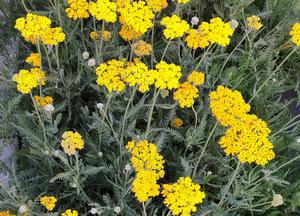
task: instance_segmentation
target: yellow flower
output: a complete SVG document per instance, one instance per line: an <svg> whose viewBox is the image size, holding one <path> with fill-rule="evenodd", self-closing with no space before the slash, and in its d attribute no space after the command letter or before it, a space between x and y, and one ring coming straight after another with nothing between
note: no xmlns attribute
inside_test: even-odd
<svg viewBox="0 0 300 216"><path fill-rule="evenodd" d="M30 74L35 77L38 83L38 84L43 85L47 84L46 83L46 76L45 71L40 70L40 68L33 68L30 70Z"/></svg>
<svg viewBox="0 0 300 216"><path fill-rule="evenodd" d="M109 41L111 38L111 32L109 31L103 31L102 36L103 40L105 41ZM93 31L91 32L90 33L90 37L92 40L96 40L101 39L101 37L98 33L98 32ZM100 33L101 35L101 32Z"/></svg>
<svg viewBox="0 0 300 216"><path fill-rule="evenodd" d="M89 6L89 10L90 14L100 21L101 20L112 23L116 22L117 18L117 13L116 15L117 7L117 6L115 2L111 2L108 0L98 0L95 2L91 2Z"/></svg>
<svg viewBox="0 0 300 216"><path fill-rule="evenodd" d="M144 93L149 90L150 85L153 85L156 79L157 75L157 71L153 70L149 70L146 64L145 64L138 59L134 59L134 61L129 63L125 70L123 75L122 75L125 82L129 84L130 87L137 85L139 86L138 89L140 92Z"/></svg>
<svg viewBox="0 0 300 216"><path fill-rule="evenodd" d="M179 4L180 3L182 4L186 4L191 0L177 0Z"/></svg>
<svg viewBox="0 0 300 216"><path fill-rule="evenodd" d="M0 211L0 216L16 216L9 213L11 212L8 211Z"/></svg>
<svg viewBox="0 0 300 216"><path fill-rule="evenodd" d="M66 210L63 214L62 212L61 216L78 216L79 215L77 211L75 210L67 209L69 210Z"/></svg>
<svg viewBox="0 0 300 216"><path fill-rule="evenodd" d="M102 37L104 41L109 41L111 38L111 32L109 31L103 31L102 33Z"/></svg>
<svg viewBox="0 0 300 216"><path fill-rule="evenodd" d="M216 91L211 92L209 96L210 96L210 105L212 112L212 113L223 126L232 126L236 124L236 122L250 111L250 105L245 103L241 93L237 90L233 91L223 86L218 86Z"/></svg>
<svg viewBox="0 0 300 216"><path fill-rule="evenodd" d="M152 52L152 48L151 44L149 44L142 40L139 40L139 41L133 44L132 47L135 54L140 57L143 56L151 55L149 54Z"/></svg>
<svg viewBox="0 0 300 216"><path fill-rule="evenodd" d="M194 71L190 74L189 74L187 78L188 82L192 83L194 85L198 86L203 84L205 80L205 74L201 72L195 71Z"/></svg>
<svg viewBox="0 0 300 216"><path fill-rule="evenodd" d="M192 212L196 212L197 210L196 205L203 202L203 200L205 197L205 193L201 191L201 188L199 184L193 183L190 177L180 177L175 184L164 184L163 186L162 195L164 198L164 204L168 207L169 207L172 212L173 215L190 216Z"/></svg>
<svg viewBox="0 0 300 216"><path fill-rule="evenodd" d="M156 174L157 178L162 178L164 175L164 162L163 156L162 156L158 153L157 152L156 145L152 143L150 143L146 140L142 140L135 144L134 140L128 143L126 147L131 154L132 155L131 160L133 166L136 172L140 172L144 170L147 170L152 171Z"/></svg>
<svg viewBox="0 0 300 216"><path fill-rule="evenodd" d="M152 19L154 18L154 15L152 11L149 6L146 5L144 1L140 1L136 2L132 2L131 4L125 4L124 8L119 8L120 16L119 18L121 23L126 25L132 29L136 32L143 34L148 31L148 29L152 27L153 25Z"/></svg>
<svg viewBox="0 0 300 216"><path fill-rule="evenodd" d="M300 22L296 23L292 26L292 28L290 34L292 42L296 44L296 46L300 46Z"/></svg>
<svg viewBox="0 0 300 216"><path fill-rule="evenodd" d="M168 39L174 39L180 37L181 37L188 31L190 27L188 23L184 20L181 20L177 15L173 15L170 17L165 17L161 20L161 24L166 27L163 31L164 36Z"/></svg>
<svg viewBox="0 0 300 216"><path fill-rule="evenodd" d="M66 153L71 156L72 154L73 156L78 148L80 150L84 148L84 142L81 136L78 132L67 131L63 133L62 138L61 145Z"/></svg>
<svg viewBox="0 0 300 216"><path fill-rule="evenodd" d="M112 60L111 60L106 63L103 63L99 65L96 69L97 80L96 81L99 86L105 86L109 92L118 91L116 92L121 92L126 88L125 83L122 78L122 75L124 75L124 61Z"/></svg>
<svg viewBox="0 0 300 216"><path fill-rule="evenodd" d="M126 41L129 41L140 38L143 34L144 33L134 31L134 29L129 26L125 24L123 24L120 31L119 32L120 36Z"/></svg>
<svg viewBox="0 0 300 216"><path fill-rule="evenodd" d="M35 96L34 98L38 106L40 106L44 107L49 104L53 104L53 98L50 96L46 96L41 98L40 96Z"/></svg>
<svg viewBox="0 0 300 216"><path fill-rule="evenodd" d="M125 5L130 4L131 0L116 0L117 9L125 7Z"/></svg>
<svg viewBox="0 0 300 216"><path fill-rule="evenodd" d="M19 73L14 75L12 79L17 83L17 88L21 93L26 94L30 93L33 88L37 87L39 83L38 80L38 75L35 73L30 72L27 70L22 69L22 70L19 71Z"/></svg>
<svg viewBox="0 0 300 216"><path fill-rule="evenodd" d="M174 100L178 102L179 102L181 108L183 108L188 107L186 108L192 107L195 101L193 100L198 97L198 90L195 86L188 82L185 82L180 85L180 86L174 93Z"/></svg>
<svg viewBox="0 0 300 216"><path fill-rule="evenodd" d="M170 124L172 126L170 127L176 128L180 128L183 124L183 120L180 118L176 117L176 118L172 120Z"/></svg>
<svg viewBox="0 0 300 216"><path fill-rule="evenodd" d="M65 34L63 32L61 27L57 27L55 28L51 28L47 29L43 38L43 43L46 45L55 45L64 41L65 39Z"/></svg>
<svg viewBox="0 0 300 216"><path fill-rule="evenodd" d="M257 16L254 15L247 18L247 23L248 27L254 30L258 30L262 28L263 26L263 24L261 22L261 18Z"/></svg>
<svg viewBox="0 0 300 216"><path fill-rule="evenodd" d="M40 198L41 205L43 205L47 210L52 211L55 207L55 203L56 205L57 199L53 196L44 196Z"/></svg>
<svg viewBox="0 0 300 216"><path fill-rule="evenodd" d="M137 173L136 179L133 181L132 190L132 191L139 202L146 202L149 198L153 197L158 196L160 192L159 191L160 187L157 183L158 178L156 173L154 171L148 170L141 170L141 171Z"/></svg>
<svg viewBox="0 0 300 216"><path fill-rule="evenodd" d="M273 143L269 142L268 137L271 131L270 130L265 122L254 115L244 115L235 125L227 129L225 135L220 139L219 143L224 150L227 156L230 155L236 156L243 163L255 163L258 165L265 165L276 156L273 150Z"/></svg>
<svg viewBox="0 0 300 216"><path fill-rule="evenodd" d="M168 4L167 0L146 0L147 4L152 10L152 11L156 13L161 11L163 9L167 7L168 5Z"/></svg>
<svg viewBox="0 0 300 216"><path fill-rule="evenodd" d="M203 33L200 29L190 29L187 33L188 34L185 40L187 42L187 46L190 48L195 49L200 48L204 48L210 45L209 39L207 35ZM198 27L200 28L200 26Z"/></svg>
<svg viewBox="0 0 300 216"><path fill-rule="evenodd" d="M181 71L181 67L174 64L168 64L164 61L162 61L155 66L159 75L157 78L157 80L155 82L155 87L161 89L167 89L171 90L179 87L179 80L181 77L182 76Z"/></svg>
<svg viewBox="0 0 300 216"><path fill-rule="evenodd" d="M65 10L66 13L69 18L74 20L88 18L90 15L88 11L89 7L89 5L87 1L85 0L68 0L69 7Z"/></svg>
<svg viewBox="0 0 300 216"><path fill-rule="evenodd" d="M210 22L208 27L206 23L205 26L202 26L201 29L203 33L208 35L209 40L211 44L214 44L215 43L221 46L225 46L229 45L230 41L230 37L233 35L234 31L231 27L230 23L228 21L227 23L223 22L221 18L217 17L210 19Z"/></svg>
<svg viewBox="0 0 300 216"><path fill-rule="evenodd" d="M31 53L26 59L26 61L25 59L26 63L30 64L35 67L39 67L41 64L40 58L38 53Z"/></svg>

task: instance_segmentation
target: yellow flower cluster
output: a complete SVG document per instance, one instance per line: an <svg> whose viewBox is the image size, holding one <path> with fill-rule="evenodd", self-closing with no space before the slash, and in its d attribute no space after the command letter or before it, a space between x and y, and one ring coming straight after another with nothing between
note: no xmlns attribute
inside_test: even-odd
<svg viewBox="0 0 300 216"><path fill-rule="evenodd" d="M198 29L192 29L188 30L187 34L188 34L185 40L187 42L187 46L190 48L195 49L200 48L204 48L210 45L210 42L208 36L201 31L202 26L206 25L205 24L205 22L201 24Z"/></svg>
<svg viewBox="0 0 300 216"><path fill-rule="evenodd" d="M138 88L140 92L144 93L149 90L150 85L154 84L155 81L158 75L157 76L157 71L153 70L149 70L146 64L145 64L138 59L134 59L134 61L129 63L126 68L125 70L124 77L125 82L129 84L130 87L137 85L140 87Z"/></svg>
<svg viewBox="0 0 300 216"><path fill-rule="evenodd" d="M66 153L71 156L72 154L73 156L78 148L80 150L84 148L84 142L81 136L78 132L67 131L63 133L62 138L61 145Z"/></svg>
<svg viewBox="0 0 300 216"><path fill-rule="evenodd" d="M50 19L44 16L35 15L35 14L28 13L25 18L18 18L16 21L15 28L19 30L26 41L36 44L37 42L41 42L45 44L46 45L54 45L61 42L65 40L65 35L60 27L52 28L50 27L51 23Z"/></svg>
<svg viewBox="0 0 300 216"><path fill-rule="evenodd" d="M227 129L225 135L220 139L219 144L224 150L227 156L230 155L237 156L239 160L243 163L247 162L250 163L255 163L258 165L265 165L276 156L273 150L273 145L268 139L269 134L271 132L266 123L255 115L244 115L236 125Z"/></svg>
<svg viewBox="0 0 300 216"><path fill-rule="evenodd" d="M130 4L131 0L116 0L116 4L118 9L121 8L125 7L125 5Z"/></svg>
<svg viewBox="0 0 300 216"><path fill-rule="evenodd" d="M194 99L198 97L198 89L194 85L189 82L185 82L180 85L180 86L174 93L174 97L173 95L174 100L179 102L181 108L190 107L192 107L194 103Z"/></svg>
<svg viewBox="0 0 300 216"><path fill-rule="evenodd" d="M0 216L15 216L9 213L11 212L8 211L0 211Z"/></svg>
<svg viewBox="0 0 300 216"><path fill-rule="evenodd" d="M258 30L262 28L263 26L262 21L261 23L261 18L257 16L254 15L247 18L247 23L248 27L254 30Z"/></svg>
<svg viewBox="0 0 300 216"><path fill-rule="evenodd" d="M196 205L203 202L203 200L206 196L204 192L201 191L201 188L199 184L193 183L191 178L189 177L180 177L175 184L164 184L163 186L162 195L164 198L164 204L168 207L169 207L172 212L173 215L190 216L192 212L196 212L197 210Z"/></svg>
<svg viewBox="0 0 300 216"><path fill-rule="evenodd" d="M134 31L134 29L129 26L125 24L123 24L120 31L119 30L119 34L125 41L129 41L140 38L143 34L144 33Z"/></svg>
<svg viewBox="0 0 300 216"><path fill-rule="evenodd" d="M125 65L124 61L112 60L111 60L106 63L103 63L99 65L96 69L96 74L98 77L96 83L101 86L105 86L109 92L118 91L116 92L121 92L126 88L124 80L123 82L124 69L124 65Z"/></svg>
<svg viewBox="0 0 300 216"><path fill-rule="evenodd" d="M47 210L52 211L55 207L55 203L56 205L57 199L53 196L44 196L40 198L41 205L43 205Z"/></svg>
<svg viewBox="0 0 300 216"><path fill-rule="evenodd" d="M97 40L101 39L101 31L100 34L97 32L93 31L91 32L90 33L90 38L93 40ZM105 41L109 41L111 38L111 32L109 31L103 31L102 34L102 39Z"/></svg>
<svg viewBox="0 0 300 216"><path fill-rule="evenodd" d="M296 44L296 45L300 47L300 23L298 22L299 23L295 23L292 27L292 29L290 33L291 38L292 42Z"/></svg>
<svg viewBox="0 0 300 216"><path fill-rule="evenodd" d="M79 215L77 211L75 210L67 209L69 210L66 210L63 214L62 212L61 216L78 216Z"/></svg>
<svg viewBox="0 0 300 216"><path fill-rule="evenodd" d="M88 18L90 15L88 11L89 7L89 3L85 0L68 0L69 7L64 11L66 12L68 17L74 20L82 19L84 18Z"/></svg>
<svg viewBox="0 0 300 216"><path fill-rule="evenodd" d="M196 86L203 85L205 80L205 74L201 72L195 71L194 71L190 73L187 78L187 81L191 83Z"/></svg>
<svg viewBox="0 0 300 216"><path fill-rule="evenodd" d="M134 168L137 173L136 178L133 183L132 191L136 197L139 202L143 202L147 201L150 197L154 197L159 195L159 191L160 187L157 183L158 180L164 176L164 167L163 165L165 161L161 155L157 153L156 144L150 143L146 140L143 140L136 143L133 141L128 142L126 147L132 156L131 160Z"/></svg>
<svg viewBox="0 0 300 216"><path fill-rule="evenodd" d="M162 61L156 65L155 68L156 68L159 75L156 81L155 82L155 87L159 89L167 89L171 90L175 88L178 88L180 84L179 85L179 80L181 77L182 76L181 71L181 67L174 64L169 64L164 61Z"/></svg>
<svg viewBox="0 0 300 216"><path fill-rule="evenodd" d="M13 81L17 82L17 88L21 93L26 94L30 93L32 89L38 86L40 82L41 85L45 85L45 72L40 70L39 68L34 68L30 70L32 71L25 70L23 69L19 71L19 73L14 75L12 79L13 79Z"/></svg>
<svg viewBox="0 0 300 216"><path fill-rule="evenodd" d="M216 91L211 92L209 96L210 96L210 106L213 114L223 126L231 126L235 125L238 120L245 115L250 111L250 105L245 103L241 93L237 90L233 91L230 89L223 86L218 86Z"/></svg>
<svg viewBox="0 0 300 216"><path fill-rule="evenodd" d="M171 121L170 126L174 128L180 128L183 124L183 120L181 118L177 117Z"/></svg>
<svg viewBox="0 0 300 216"><path fill-rule="evenodd" d="M140 57L150 55L151 51L152 53L152 48L151 44L149 44L142 40L139 40L139 41L133 44L132 47L135 54Z"/></svg>
<svg viewBox="0 0 300 216"><path fill-rule="evenodd" d="M38 53L32 53L26 58L25 62L26 60L26 63L30 64L35 67L39 67L41 65L41 61Z"/></svg>
<svg viewBox="0 0 300 216"><path fill-rule="evenodd" d="M34 98L38 106L45 107L46 105L53 104L53 98L50 96L41 97L39 96L35 96Z"/></svg>
<svg viewBox="0 0 300 216"><path fill-rule="evenodd" d="M125 6L121 8L119 8L120 16L119 18L122 25L127 25L130 29L134 30L134 32L143 34L148 31L148 29L152 27L153 25L152 19L154 18L154 15L152 11L149 6L148 7L144 1L139 1L137 2L133 2L129 4L125 4Z"/></svg>
<svg viewBox="0 0 300 216"><path fill-rule="evenodd" d="M117 19L117 15L116 10L117 12L117 6L115 2L111 2L108 0L98 0L95 2L91 2L89 5L89 10L90 14L96 18L98 20L102 20L108 22L114 23Z"/></svg>
<svg viewBox="0 0 300 216"><path fill-rule="evenodd" d="M152 10L152 11L156 13L159 12L168 6L168 4L167 0L146 0L147 4Z"/></svg>
<svg viewBox="0 0 300 216"><path fill-rule="evenodd" d="M173 15L170 17L165 17L161 20L161 24L166 27L163 31L164 36L168 39L174 39L180 37L181 37L188 31L190 27L188 23L184 20L181 20L177 15Z"/></svg>

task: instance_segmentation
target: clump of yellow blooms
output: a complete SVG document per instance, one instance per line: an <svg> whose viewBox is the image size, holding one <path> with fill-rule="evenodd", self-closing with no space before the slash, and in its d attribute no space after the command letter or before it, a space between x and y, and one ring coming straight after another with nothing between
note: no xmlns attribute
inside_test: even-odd
<svg viewBox="0 0 300 216"><path fill-rule="evenodd" d="M210 41L211 45L215 43L221 46L225 46L229 45L230 41L230 37L233 35L234 31L231 27L230 23L228 21L227 23L223 22L221 18L217 17L215 17L210 20L208 37Z"/></svg>
<svg viewBox="0 0 300 216"><path fill-rule="evenodd" d="M164 198L164 204L171 210L173 215L190 216L192 212L196 212L197 210L196 205L203 202L203 200L206 196L204 192L201 191L201 188L199 184L193 183L191 178L189 177L180 177L175 184L164 184L163 186L162 195Z"/></svg>
<svg viewBox="0 0 300 216"><path fill-rule="evenodd" d="M40 58L38 53L31 53L26 59L26 61L25 59L26 63L30 64L35 67L39 67L41 64Z"/></svg>
<svg viewBox="0 0 300 216"><path fill-rule="evenodd" d="M177 117L175 118L170 122L170 126L174 128L180 128L183 124L183 120L181 118Z"/></svg>
<svg viewBox="0 0 300 216"><path fill-rule="evenodd" d="M174 97L173 95L174 100L179 102L181 108L183 108L188 107L186 108L192 107L194 103L194 99L198 97L198 89L192 84L188 82L185 82L180 85L180 86L174 93Z"/></svg>
<svg viewBox="0 0 300 216"><path fill-rule="evenodd" d="M101 86L105 86L107 88L108 92L114 92L112 91L121 92L125 89L126 86L122 76L124 75L124 65L125 65L124 61L112 60L111 60L106 63L103 63L99 65L96 69L97 81L96 79L97 84Z"/></svg>
<svg viewBox="0 0 300 216"><path fill-rule="evenodd" d="M179 4L180 3L182 4L186 4L191 0L177 0Z"/></svg>
<svg viewBox="0 0 300 216"><path fill-rule="evenodd" d="M121 8L119 8L120 16L119 18L121 23L124 25L126 25L136 32L143 34L148 31L148 29L152 27L153 25L152 19L154 18L154 15L152 11L149 6L148 7L144 1L139 1L137 2L133 2L129 4L125 4L125 6Z"/></svg>
<svg viewBox="0 0 300 216"><path fill-rule="evenodd" d="M130 4L131 0L116 0L115 3L116 1L117 9L125 7L126 4Z"/></svg>
<svg viewBox="0 0 300 216"><path fill-rule="evenodd" d="M155 81L157 77L157 71L153 70L149 70L146 64L145 64L138 59L137 58L132 62L128 63L128 64L124 72L124 81L130 85L128 86L133 86L138 85L138 90L143 93L150 90L149 89L150 85L154 84Z"/></svg>
<svg viewBox="0 0 300 216"><path fill-rule="evenodd" d="M89 3L85 0L68 0L69 7L64 11L66 12L68 17L74 20L82 19L87 18L91 15L89 13L88 11L89 7Z"/></svg>
<svg viewBox="0 0 300 216"><path fill-rule="evenodd" d="M191 83L196 86L203 85L205 80L205 76L204 73L196 71L194 71L190 73L187 78L187 81Z"/></svg>
<svg viewBox="0 0 300 216"><path fill-rule="evenodd" d="M55 45L65 40L65 35L60 27L52 28L50 27L51 23L50 19L44 16L35 15L35 14L28 13L25 18L18 18L16 21L15 28L19 30L26 41L36 44L37 42L41 42L45 44L46 45Z"/></svg>
<svg viewBox="0 0 300 216"><path fill-rule="evenodd" d="M175 88L178 88L180 84L179 85L179 80L181 77L182 76L181 71L181 67L174 64L169 64L164 61L159 62L161 63L156 64L155 68L156 68L159 75L156 81L155 82L155 87L159 89L167 89L171 90Z"/></svg>
<svg viewBox="0 0 300 216"><path fill-rule="evenodd" d="M210 42L207 34L204 34L202 30L201 32L201 26L204 26L205 22L203 22L199 27L198 29L192 29L188 30L187 34L188 34L185 40L187 42L187 46L190 48L195 49L200 48L204 48L210 45Z"/></svg>
<svg viewBox="0 0 300 216"><path fill-rule="evenodd" d="M159 12L168 6L168 4L167 0L146 0L147 4L152 10L152 11L156 13Z"/></svg>
<svg viewBox="0 0 300 216"><path fill-rule="evenodd" d="M258 16L256 16L254 15L246 18L248 27L254 30L258 30L262 28L263 26L262 21L261 23L261 18Z"/></svg>
<svg viewBox="0 0 300 216"><path fill-rule="evenodd" d="M161 20L161 24L166 27L163 31L164 36L168 39L174 39L180 37L181 37L188 31L190 27L188 23L184 20L181 20L177 15L173 15L170 17L165 17Z"/></svg>
<svg viewBox="0 0 300 216"><path fill-rule="evenodd" d="M97 32L93 31L91 32L90 33L90 37L92 40L96 40L101 39L101 31L100 34ZM102 34L102 39L105 41L109 41L111 38L111 32L109 31L103 31Z"/></svg>
<svg viewBox="0 0 300 216"><path fill-rule="evenodd" d="M139 41L133 44L132 47L135 54L140 57L150 55L151 51L152 53L152 48L151 44L144 42L146 41L140 40Z"/></svg>
<svg viewBox="0 0 300 216"><path fill-rule="evenodd" d="M84 148L84 142L81 136L78 132L67 131L63 133L62 138L61 145L66 153L71 156L72 154L73 156L78 148L80 150Z"/></svg>
<svg viewBox="0 0 300 216"><path fill-rule="evenodd" d="M39 68L32 68L30 71L30 72L36 79L39 85L45 85L46 83L46 75L45 71L44 71Z"/></svg>
<svg viewBox="0 0 300 216"><path fill-rule="evenodd" d="M66 210L63 214L62 212L61 216L78 216L79 215L77 211L75 210L67 209L69 210Z"/></svg>
<svg viewBox="0 0 300 216"><path fill-rule="evenodd" d="M115 2L112 2L108 0L98 0L95 2L91 2L89 5L89 10L90 14L100 21L101 20L112 23L116 22L117 18L117 13L116 15L117 7L117 6Z"/></svg>
<svg viewBox="0 0 300 216"><path fill-rule="evenodd" d="M119 34L125 41L129 41L140 38L143 34L144 33L133 31L135 30L131 27L125 24L123 24L120 31L119 30Z"/></svg>
<svg viewBox="0 0 300 216"><path fill-rule="evenodd" d="M53 104L53 98L50 96L41 97L39 96L35 96L34 98L38 106L45 107L46 105Z"/></svg>
<svg viewBox="0 0 300 216"><path fill-rule="evenodd" d="M11 212L7 211L1 211L0 214L0 216L15 216L9 213Z"/></svg>
<svg viewBox="0 0 300 216"><path fill-rule="evenodd" d="M293 43L294 43L298 46L300 46L300 23L298 23L300 22L296 23L292 26L292 30L290 32L291 39Z"/></svg>
<svg viewBox="0 0 300 216"><path fill-rule="evenodd" d="M237 156L239 160L243 163L247 162L250 163L255 163L258 165L265 165L276 156L273 150L273 145L268 139L269 134L271 132L266 123L266 122L258 118L254 115L244 115L237 123L237 124L227 129L225 135L220 139L219 144L224 150L227 156L230 155Z"/></svg>
<svg viewBox="0 0 300 216"><path fill-rule="evenodd" d="M44 196L40 198L40 202L42 206L43 205L47 210L52 211L55 207L55 203L56 205L57 199L53 196Z"/></svg>
<svg viewBox="0 0 300 216"><path fill-rule="evenodd" d="M212 113L223 126L232 126L236 124L236 122L250 111L250 105L245 102L240 92L236 90L232 90L223 86L218 86L216 91L211 92L209 96L210 96L210 105L212 112Z"/></svg>

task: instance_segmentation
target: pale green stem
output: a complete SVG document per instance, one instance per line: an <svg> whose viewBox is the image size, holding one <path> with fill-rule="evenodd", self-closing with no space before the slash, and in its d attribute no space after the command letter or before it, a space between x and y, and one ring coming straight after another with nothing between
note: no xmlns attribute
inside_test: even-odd
<svg viewBox="0 0 300 216"><path fill-rule="evenodd" d="M154 65L154 40L155 26L155 17L154 15L153 24L151 35L151 44L152 48L151 57L151 69L153 69Z"/></svg>
<svg viewBox="0 0 300 216"><path fill-rule="evenodd" d="M96 60L97 64L99 60L99 56L98 47L97 41L95 38L94 40L96 55ZM97 34L96 22L94 16L93 18L93 24L94 32Z"/></svg>
<svg viewBox="0 0 300 216"><path fill-rule="evenodd" d="M52 73L52 65L50 60L49 55L47 51L47 49L45 45L43 45L43 48L46 54L46 56L48 63L49 68L51 73Z"/></svg>
<svg viewBox="0 0 300 216"><path fill-rule="evenodd" d="M60 68L59 58L58 49L58 45L55 45L55 52L57 67L59 71Z"/></svg>
<svg viewBox="0 0 300 216"><path fill-rule="evenodd" d="M22 0L22 4L27 13L29 13L29 11L24 1L25 0Z"/></svg>
<svg viewBox="0 0 300 216"><path fill-rule="evenodd" d="M164 50L163 54L161 58L161 61L163 61L164 57L165 57L166 53L171 42L171 40L170 38Z"/></svg>
<svg viewBox="0 0 300 216"><path fill-rule="evenodd" d="M40 43L38 41L37 45L37 49L39 54L40 61L40 65L39 70L40 68L39 73L41 78L42 76L42 55L40 47ZM39 88L40 100L40 104L42 104L42 95L43 97L42 91L42 87L41 83L42 81L43 80L39 79Z"/></svg>
<svg viewBox="0 0 300 216"><path fill-rule="evenodd" d="M210 45L205 51L202 56L199 62L196 66L194 70L195 71L197 71L201 65L201 64L206 56L207 56L208 53L212 47L212 45Z"/></svg>
<svg viewBox="0 0 300 216"><path fill-rule="evenodd" d="M153 97L153 99L150 109L148 117L147 126L145 137L145 139L147 139L150 131L152 117L156 101L160 92L160 90L155 89Z"/></svg>
<svg viewBox="0 0 300 216"><path fill-rule="evenodd" d="M143 216L147 216L147 213L144 201L142 204L143 208Z"/></svg>
<svg viewBox="0 0 300 216"><path fill-rule="evenodd" d="M103 33L105 30L105 23L106 22L102 21L101 35L100 44L100 56L102 60L103 58Z"/></svg>

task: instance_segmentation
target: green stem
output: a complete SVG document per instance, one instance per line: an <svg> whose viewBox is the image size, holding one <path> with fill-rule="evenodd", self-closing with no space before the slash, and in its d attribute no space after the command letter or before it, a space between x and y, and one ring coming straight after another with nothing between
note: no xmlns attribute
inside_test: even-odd
<svg viewBox="0 0 300 216"><path fill-rule="evenodd" d="M99 58L99 54L97 40L95 37L94 41L96 54L96 61L98 64ZM97 34L96 22L94 16L93 18L93 24L94 32Z"/></svg>
<svg viewBox="0 0 300 216"><path fill-rule="evenodd" d="M145 137L145 139L147 139L150 131L152 117L156 101L160 92L160 90L155 89L153 97L153 99L150 109L148 117L147 126Z"/></svg>
<svg viewBox="0 0 300 216"><path fill-rule="evenodd" d="M155 26L155 17L154 15L153 24L151 35L151 44L152 48L151 57L151 69L153 69L154 65L154 40Z"/></svg>
<svg viewBox="0 0 300 216"><path fill-rule="evenodd" d="M196 66L194 70L195 71L197 71L199 67L200 67L202 62L203 62L204 58L205 58L212 47L212 45L210 45L205 51L202 56L199 62Z"/></svg>
<svg viewBox="0 0 300 216"><path fill-rule="evenodd" d="M103 33L105 30L105 23L106 22L102 21L101 35L100 44L100 56L102 61L103 59L103 55L102 52L103 54L102 48L103 50Z"/></svg>
<svg viewBox="0 0 300 216"><path fill-rule="evenodd" d="M52 65L50 60L49 55L48 53L45 45L43 45L43 48L46 54L46 56L48 63L49 68L51 73L52 73Z"/></svg>
<svg viewBox="0 0 300 216"><path fill-rule="evenodd" d="M142 204L143 208L143 216L147 216L147 213L144 201Z"/></svg>
<svg viewBox="0 0 300 216"><path fill-rule="evenodd" d="M22 0L22 4L27 13L29 13L29 10L26 5L24 1L25 0Z"/></svg>
<svg viewBox="0 0 300 216"><path fill-rule="evenodd" d="M165 57L166 53L171 42L171 40L170 38L164 50L163 54L161 58L161 61L163 61L164 57Z"/></svg>
<svg viewBox="0 0 300 216"><path fill-rule="evenodd" d="M58 45L55 45L55 54L56 58L57 68L59 71L60 67L59 59L58 50Z"/></svg>

